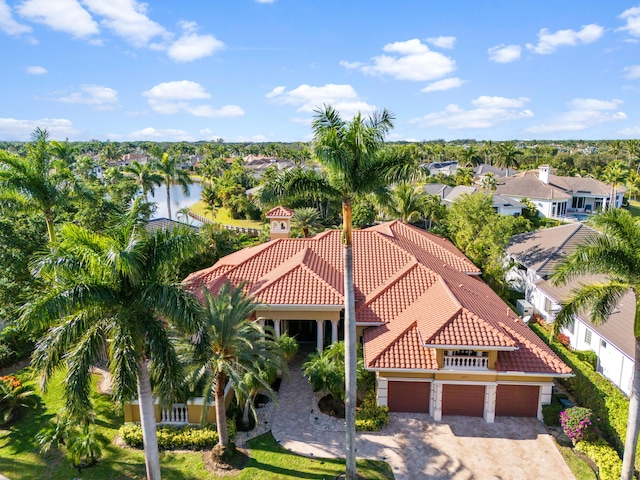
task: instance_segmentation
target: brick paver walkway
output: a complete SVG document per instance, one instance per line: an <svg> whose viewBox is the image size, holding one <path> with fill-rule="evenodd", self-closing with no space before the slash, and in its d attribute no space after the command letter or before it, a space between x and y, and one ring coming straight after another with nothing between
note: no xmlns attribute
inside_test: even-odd
<svg viewBox="0 0 640 480"><path fill-rule="evenodd" d="M397 480L434 479L499 479L536 480L542 478L570 479L574 478L542 424L537 419L501 417L493 424L487 424L482 418L466 417L445 417L444 422L435 422L426 414L391 414L388 427L379 433L357 433L357 457L388 461ZM311 387L301 373L301 361L298 357L290 366L290 380L283 380L278 397L278 406L273 418L272 429L273 436L285 448L302 455L318 457L344 457L345 432L317 431L309 421L313 395Z"/></svg>

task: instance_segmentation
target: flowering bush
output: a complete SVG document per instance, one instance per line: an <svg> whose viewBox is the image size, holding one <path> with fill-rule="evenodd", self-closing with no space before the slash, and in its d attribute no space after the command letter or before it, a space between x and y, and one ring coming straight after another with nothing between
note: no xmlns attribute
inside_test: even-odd
<svg viewBox="0 0 640 480"><path fill-rule="evenodd" d="M8 384L10 389L13 390L20 387L22 385L20 380L16 377L12 375L7 375L0 377L0 380L7 383Z"/></svg>
<svg viewBox="0 0 640 480"><path fill-rule="evenodd" d="M588 438L592 427L591 417L592 413L590 409L581 407L571 407L560 413L560 422L564 432L571 440L574 445L580 441Z"/></svg>
<svg viewBox="0 0 640 480"><path fill-rule="evenodd" d="M564 334L560 333L558 333L557 336L558 341L564 346L568 348L570 344L570 340L568 336Z"/></svg>

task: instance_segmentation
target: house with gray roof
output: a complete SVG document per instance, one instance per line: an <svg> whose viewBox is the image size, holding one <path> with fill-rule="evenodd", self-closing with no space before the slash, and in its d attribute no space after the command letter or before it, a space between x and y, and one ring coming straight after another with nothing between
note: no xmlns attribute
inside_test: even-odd
<svg viewBox="0 0 640 480"><path fill-rule="evenodd" d="M618 187L615 192L615 198L612 198L614 192L611 186L593 178L585 177L565 177L552 175L550 165L540 165L537 171L531 170L499 179L495 193L501 195L519 200L525 198L531 200L541 215L550 218L573 220L583 219L584 215L607 208L611 205L619 208L622 204L623 195L627 190L623 187Z"/></svg>
<svg viewBox="0 0 640 480"><path fill-rule="evenodd" d="M441 199L441 203L448 207L461 196L465 194L470 194L483 190L474 186L457 186L453 187L441 184L426 184L424 188L426 193L430 195L438 195ZM515 199L503 195L492 194L492 205L494 210L498 213L503 215L520 216L525 205Z"/></svg>
<svg viewBox="0 0 640 480"><path fill-rule="evenodd" d="M553 322L556 314L561 309L561 302L569 296L572 290L586 283L597 281L596 277L582 277L562 286L553 286L549 280L559 263L579 245L587 241L589 237L600 234L595 230L579 222L514 236L506 251L508 258L515 265L508 272L507 279L513 287L524 293L526 301L530 303L534 312L549 322ZM571 347L580 350L593 350L598 357L597 370L610 380L626 394L630 395L635 359L634 323L635 311L635 298L633 293L628 293L621 299L618 309L611 315L606 323L599 325L593 323L588 313L583 312L561 332L568 336Z"/></svg>

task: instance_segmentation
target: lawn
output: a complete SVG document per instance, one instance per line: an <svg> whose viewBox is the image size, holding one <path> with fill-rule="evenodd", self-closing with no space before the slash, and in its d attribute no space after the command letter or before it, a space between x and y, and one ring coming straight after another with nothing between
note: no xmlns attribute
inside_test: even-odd
<svg viewBox="0 0 640 480"><path fill-rule="evenodd" d="M204 201L200 200L188 208L194 213L208 218L212 218L215 222L225 225L239 227L260 229L262 227L263 223L259 221L242 219L233 219L226 208L220 208L216 209L216 214L215 218L212 217L210 212L206 210L206 205Z"/></svg>
<svg viewBox="0 0 640 480"><path fill-rule="evenodd" d="M106 395L94 394L97 418L96 423L98 433L103 442L103 457L98 464L79 473L64 456L60 450L53 449L46 455L40 453L34 437L40 430L48 425L63 405L63 378L60 373L52 381L46 393L41 394L41 406L35 412L28 412L5 430L0 430L0 472L12 480L31 479L60 479L83 478L95 480L120 479L145 479L144 459L142 451L115 446L113 440L123 422L122 413L117 410ZM334 459L325 460L298 456L279 447L269 432L251 441L250 446L252 458L244 469L236 475L222 477L226 479L290 479L305 478L312 479L333 478L344 471L344 460ZM215 479L220 478L204 469L203 452L161 452L163 478L179 480L196 479ZM393 479L391 469L385 462L364 460L358 462L359 473L365 478L376 479ZM24 369L16 375L24 381L35 383L31 378L31 369Z"/></svg>
<svg viewBox="0 0 640 480"><path fill-rule="evenodd" d="M629 207L628 209L632 215L637 217L640 216L640 202L635 200L629 200Z"/></svg>

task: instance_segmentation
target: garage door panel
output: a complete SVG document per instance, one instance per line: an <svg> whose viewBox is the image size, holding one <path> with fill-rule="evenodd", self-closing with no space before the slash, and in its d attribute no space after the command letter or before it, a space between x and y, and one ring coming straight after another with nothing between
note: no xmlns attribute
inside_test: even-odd
<svg viewBox="0 0 640 480"><path fill-rule="evenodd" d="M496 393L496 416L536 417L538 412L539 386L523 385L498 385Z"/></svg>
<svg viewBox="0 0 640 480"><path fill-rule="evenodd" d="M473 416L482 417L484 413L484 405L485 387L481 385L466 385L444 384L442 394L442 415L452 415Z"/></svg>
<svg viewBox="0 0 640 480"><path fill-rule="evenodd" d="M429 413L430 388L431 384L427 382L414 382L388 381L388 407L391 412Z"/></svg>

